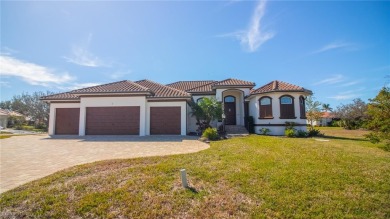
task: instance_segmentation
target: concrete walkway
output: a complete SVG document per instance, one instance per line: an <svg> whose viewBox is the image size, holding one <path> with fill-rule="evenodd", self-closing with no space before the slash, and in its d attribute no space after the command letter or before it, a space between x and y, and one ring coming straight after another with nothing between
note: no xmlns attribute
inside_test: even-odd
<svg viewBox="0 0 390 219"><path fill-rule="evenodd" d="M210 147L206 144L196 140L198 137L182 136L148 136L144 137L132 136L87 136L83 137L73 136L50 137L46 135L28 135L26 136L16 136L9 138L0 140L0 193L4 192L23 184L43 177L63 169L73 166L101 160L155 156L190 153L201 151Z"/></svg>

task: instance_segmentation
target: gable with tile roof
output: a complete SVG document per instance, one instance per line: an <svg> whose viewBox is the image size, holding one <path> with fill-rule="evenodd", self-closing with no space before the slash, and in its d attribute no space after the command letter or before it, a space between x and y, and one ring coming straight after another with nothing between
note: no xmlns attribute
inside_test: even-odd
<svg viewBox="0 0 390 219"><path fill-rule="evenodd" d="M284 133L285 122L293 122L297 124L298 129L303 129L306 125L304 103L304 98L312 92L299 86L280 81L273 81L257 88L254 82L231 78L219 81L214 80L192 81L179 81L165 85L149 80L132 81L126 80L79 89L40 98L50 104L49 134L76 134L80 135L107 134L132 134L139 135L166 134L185 135L197 131L196 119L191 116L191 109L188 103L192 101L198 102L204 98L215 98L223 104L224 116L224 124L231 126L246 126L245 122L249 116L254 117L255 133L261 133L261 129L266 128L271 130L271 134L279 135ZM217 126L221 125L221 121L214 121L212 125Z"/></svg>

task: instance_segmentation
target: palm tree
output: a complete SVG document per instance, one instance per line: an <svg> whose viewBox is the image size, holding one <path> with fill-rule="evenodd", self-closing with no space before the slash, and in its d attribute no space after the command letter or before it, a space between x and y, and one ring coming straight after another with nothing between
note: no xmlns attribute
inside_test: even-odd
<svg viewBox="0 0 390 219"><path fill-rule="evenodd" d="M333 110L330 106L330 104L322 104L322 110L326 112L330 111L331 112Z"/></svg>

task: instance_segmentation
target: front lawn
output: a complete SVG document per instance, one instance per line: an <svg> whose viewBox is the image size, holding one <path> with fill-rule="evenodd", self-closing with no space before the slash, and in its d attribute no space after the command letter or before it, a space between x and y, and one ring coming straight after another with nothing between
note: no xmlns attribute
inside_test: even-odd
<svg viewBox="0 0 390 219"><path fill-rule="evenodd" d="M194 154L147 158L105 161L73 167L7 192L0 196L1 218L35 217L56 218L82 217L95 218L99 217L110 218L154 218L158 217L177 218L224 218L228 217L281 218L390 218L390 153L380 149L364 139L350 136L337 136L320 141L310 138L306 139L275 137L252 135L248 137L213 142L210 149ZM183 189L180 183L179 172L180 168L186 168L191 189Z"/></svg>

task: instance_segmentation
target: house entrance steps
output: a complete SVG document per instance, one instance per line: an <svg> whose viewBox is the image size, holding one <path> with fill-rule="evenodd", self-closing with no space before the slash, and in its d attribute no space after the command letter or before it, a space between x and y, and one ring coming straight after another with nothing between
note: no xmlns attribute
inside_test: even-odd
<svg viewBox="0 0 390 219"><path fill-rule="evenodd" d="M241 137L249 135L249 133L247 129L243 126L237 125L225 125L226 134L227 138L240 137Z"/></svg>

